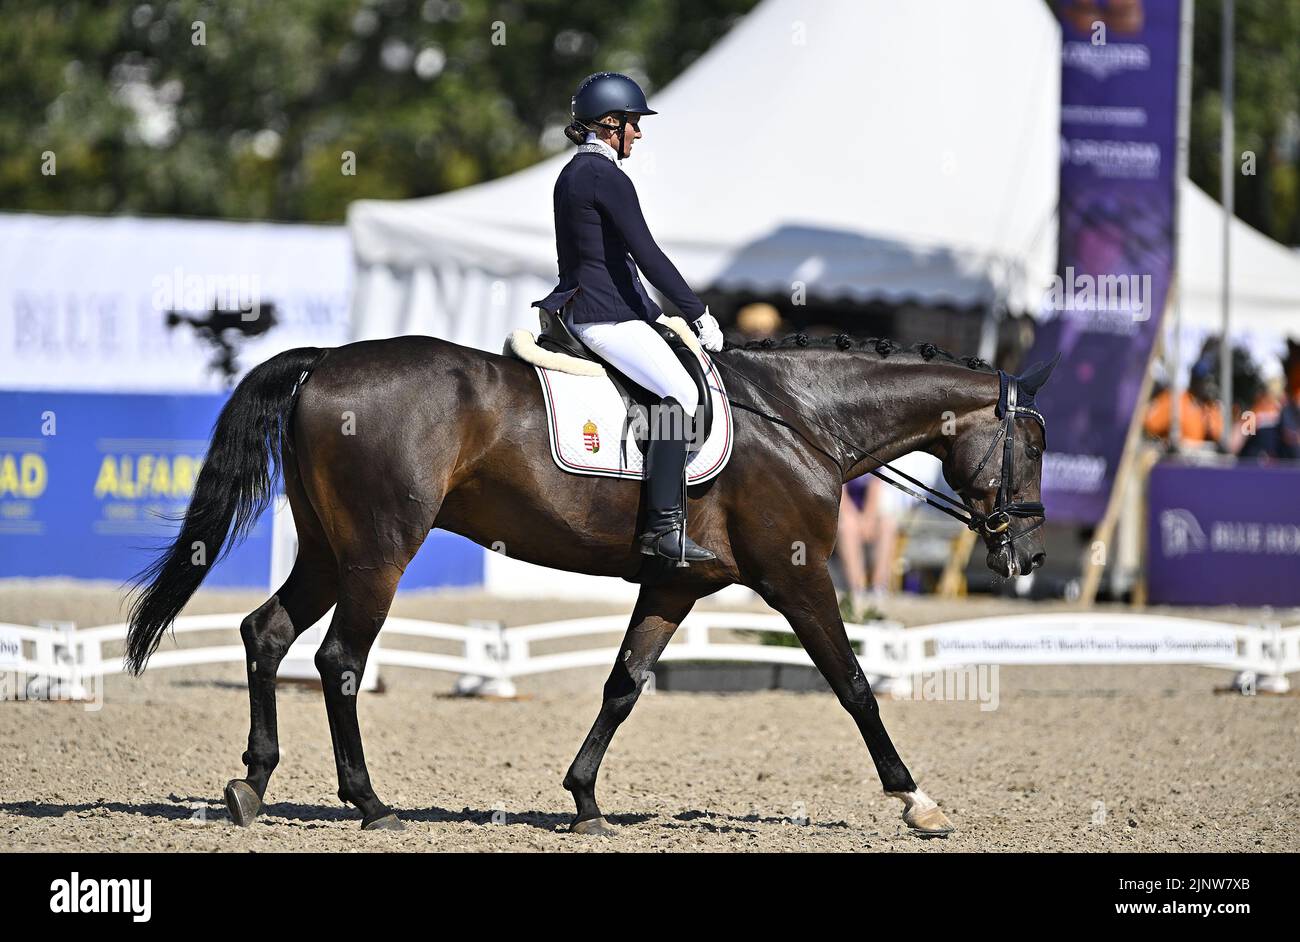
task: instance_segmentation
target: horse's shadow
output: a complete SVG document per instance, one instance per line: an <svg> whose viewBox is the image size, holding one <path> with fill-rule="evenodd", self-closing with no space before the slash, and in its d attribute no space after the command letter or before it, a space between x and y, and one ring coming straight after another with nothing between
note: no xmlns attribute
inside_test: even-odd
<svg viewBox="0 0 1300 942"><path fill-rule="evenodd" d="M32 801L0 802L0 812L30 818L52 818L73 814L104 812L135 815L162 821L204 823L230 822L229 814L221 802L213 799L171 795L166 802L127 802L105 801L71 804ZM458 811L433 806L421 808L397 808L397 815L406 823L497 825L523 825L551 833L568 830L572 814L532 810L521 812L463 807ZM764 816L755 813L740 815L691 810L678 813L660 824L666 829L694 829L714 833L755 832L753 825L795 824L821 830L851 829L851 825L843 821L818 821L798 822L786 817ZM312 828L337 823L358 823L361 817L354 809L292 802L277 802L265 806L260 814L262 819L293 826ZM610 814L606 818L614 826L641 824L659 817L652 814Z"/></svg>
<svg viewBox="0 0 1300 942"><path fill-rule="evenodd" d="M165 821L230 822L225 805L214 799L171 795L168 802L144 802L136 803L105 801L72 804L34 801L0 802L0 813L30 818L52 818L73 814L104 812L136 815ZM571 814L540 811L511 812L498 809L475 809L467 807L454 811L434 806L422 808L396 808L399 818L408 823L503 825L521 824L550 832L566 829L573 818ZM360 821L360 814L353 809L291 802L276 802L264 806L260 817L278 822L312 827L339 822L355 823ZM626 825L644 823L655 816L645 814L609 815L609 823Z"/></svg>
<svg viewBox="0 0 1300 942"><path fill-rule="evenodd" d="M755 813L743 815L723 814L715 812L693 811L686 811L673 816L673 822L666 822L663 826L670 828L693 827L711 832L724 833L735 831L755 833L755 829L746 825L796 825L818 829L851 829L853 826L843 821L802 821L780 816L765 816Z"/></svg>
<svg viewBox="0 0 1300 942"><path fill-rule="evenodd" d="M213 804L205 800L192 798L175 798L173 802L154 802L132 803L109 801L99 801L74 804L34 801L22 801L0 802L0 812L30 818L43 818L62 817L70 813L105 812L132 814L153 818L176 821L195 818L200 810Z"/></svg>

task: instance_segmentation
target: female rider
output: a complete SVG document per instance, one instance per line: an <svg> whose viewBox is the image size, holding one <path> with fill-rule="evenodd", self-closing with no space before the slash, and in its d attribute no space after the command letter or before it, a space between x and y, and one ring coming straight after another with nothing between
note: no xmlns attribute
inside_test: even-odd
<svg viewBox="0 0 1300 942"><path fill-rule="evenodd" d="M638 84L623 74L602 71L583 80L571 101L572 122L565 130L579 150L560 173L553 193L560 284L551 295L534 305L558 316L592 353L661 399L659 421L652 421L646 459L647 516L645 529L639 539L642 554L691 561L713 560L715 554L695 544L684 532L684 479L687 445L683 421L670 421L677 409L693 418L699 402L692 378L651 323L663 314L642 286L637 267L686 316L706 350L720 351L724 342L717 322L655 242L645 222L633 184L616 162L630 156L635 141L643 136L638 124L643 115L653 115Z"/></svg>

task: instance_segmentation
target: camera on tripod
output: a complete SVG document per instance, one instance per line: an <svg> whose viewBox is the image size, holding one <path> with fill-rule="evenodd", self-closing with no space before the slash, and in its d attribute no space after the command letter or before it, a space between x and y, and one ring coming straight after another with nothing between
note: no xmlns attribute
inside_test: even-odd
<svg viewBox="0 0 1300 942"><path fill-rule="evenodd" d="M276 323L274 302L256 303L246 308L226 308L215 302L207 313L199 315L173 310L166 311L166 324L169 329L183 323L190 325L199 337L215 349L215 354L210 366L221 375L226 386L232 387L239 372L237 357L239 347L245 339L267 333Z"/></svg>

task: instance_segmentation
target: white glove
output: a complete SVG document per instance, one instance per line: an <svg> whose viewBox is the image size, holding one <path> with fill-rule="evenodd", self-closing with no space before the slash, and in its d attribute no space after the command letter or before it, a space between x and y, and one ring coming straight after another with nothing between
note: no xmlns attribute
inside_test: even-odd
<svg viewBox="0 0 1300 942"><path fill-rule="evenodd" d="M724 340L719 324L706 307L706 312L692 323L692 327L699 338L701 344L707 351L718 352L723 348Z"/></svg>

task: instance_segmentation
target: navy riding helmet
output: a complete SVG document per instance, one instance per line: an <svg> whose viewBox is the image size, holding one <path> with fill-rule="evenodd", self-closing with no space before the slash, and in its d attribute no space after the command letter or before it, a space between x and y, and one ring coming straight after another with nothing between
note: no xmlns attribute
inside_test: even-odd
<svg viewBox="0 0 1300 942"><path fill-rule="evenodd" d="M615 72L599 72L586 77L579 85L571 100L571 115L575 124L588 129L606 115L613 114L617 116L619 141L618 156L622 160L625 129L630 115L652 115L658 113L650 108L640 87L634 80L623 74Z"/></svg>

